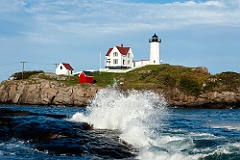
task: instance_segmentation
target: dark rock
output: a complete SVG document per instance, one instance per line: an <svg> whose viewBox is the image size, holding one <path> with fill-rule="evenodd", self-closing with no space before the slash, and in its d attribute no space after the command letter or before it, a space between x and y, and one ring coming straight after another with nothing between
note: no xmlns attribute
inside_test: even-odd
<svg viewBox="0 0 240 160"><path fill-rule="evenodd" d="M77 155L79 156L89 154L93 154L97 157L108 159L118 159L127 158L135 156L134 152L136 152L131 145L129 145L126 143L119 141L119 132L115 130L94 130L92 125L85 123L76 123L67 121L65 116L61 116L49 114L38 114L29 112L15 111L8 109L0 109L1 112L0 117L0 142L14 138L29 142L33 148L35 148L41 151L46 151L50 154L55 155L67 154L65 155Z"/></svg>
<svg viewBox="0 0 240 160"><path fill-rule="evenodd" d="M24 111L13 111L8 109L2 108L0 108L0 117L16 116L28 116L32 115L32 113Z"/></svg>

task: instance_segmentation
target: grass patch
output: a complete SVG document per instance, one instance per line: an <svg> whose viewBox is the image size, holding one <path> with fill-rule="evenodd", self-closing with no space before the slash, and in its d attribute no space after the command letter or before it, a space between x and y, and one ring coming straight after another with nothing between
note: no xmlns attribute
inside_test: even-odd
<svg viewBox="0 0 240 160"><path fill-rule="evenodd" d="M117 73L101 72L93 72L94 79L96 80L96 84L99 86L101 86L105 87L114 83L114 79L119 80L121 80L121 77L124 77L124 74L122 73Z"/></svg>
<svg viewBox="0 0 240 160"><path fill-rule="evenodd" d="M133 88L138 89L145 89L164 88L162 89L168 88L172 88L177 87L188 94L192 95L196 95L200 93L201 89L201 84L210 76L208 73L204 73L203 71L185 67L181 66L173 66L166 64L161 65L150 65L139 68L126 73L114 73L104 72L100 73L98 72L94 72L94 77L97 81L97 85L104 86L109 85L113 83L113 79L116 79L124 83L129 89Z"/></svg>
<svg viewBox="0 0 240 160"><path fill-rule="evenodd" d="M240 88L240 74L235 72L222 72L222 73L214 75L213 75L206 80L205 83L206 85L205 90L222 91L238 91L238 88Z"/></svg>

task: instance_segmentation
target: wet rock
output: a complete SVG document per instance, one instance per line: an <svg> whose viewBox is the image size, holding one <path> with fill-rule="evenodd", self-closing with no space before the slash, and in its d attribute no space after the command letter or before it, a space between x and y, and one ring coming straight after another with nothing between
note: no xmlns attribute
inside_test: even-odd
<svg viewBox="0 0 240 160"><path fill-rule="evenodd" d="M28 116L32 115L32 113L24 111L13 111L8 109L2 108L0 108L0 117L4 117L15 116Z"/></svg>
<svg viewBox="0 0 240 160"><path fill-rule="evenodd" d="M119 140L119 132L115 130L94 130L92 125L83 122L81 123L76 123L66 120L66 116L62 115L42 114L20 111L15 111L8 109L0 109L0 142L14 138L22 140L30 143L32 147L40 151L46 151L50 154L55 155L59 155L63 154L70 155L77 155L79 156L89 154L93 154L97 157L108 159L118 159L127 158L135 156L134 152L136 153L132 146L126 143Z"/></svg>

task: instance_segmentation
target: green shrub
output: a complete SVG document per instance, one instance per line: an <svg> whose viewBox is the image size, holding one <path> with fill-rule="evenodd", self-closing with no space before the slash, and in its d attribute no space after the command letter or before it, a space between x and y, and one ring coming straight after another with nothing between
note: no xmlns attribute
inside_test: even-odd
<svg viewBox="0 0 240 160"><path fill-rule="evenodd" d="M193 79L190 77L182 77L180 80L180 87L186 94L193 95L197 95L199 94L201 89L200 90L200 86L197 81Z"/></svg>
<svg viewBox="0 0 240 160"><path fill-rule="evenodd" d="M17 72L11 75L12 78L13 76L16 80L23 79L27 79L31 76L35 74L42 73L44 73L44 71L40 70L38 71L31 71Z"/></svg>
<svg viewBox="0 0 240 160"><path fill-rule="evenodd" d="M164 78L164 85L168 87L174 87L176 83L176 79L172 77L172 76L168 74L168 76L167 74Z"/></svg>

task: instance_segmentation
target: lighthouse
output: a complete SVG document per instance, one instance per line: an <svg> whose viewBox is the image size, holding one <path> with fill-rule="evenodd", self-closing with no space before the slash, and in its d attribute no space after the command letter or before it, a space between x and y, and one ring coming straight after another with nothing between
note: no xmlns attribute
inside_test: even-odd
<svg viewBox="0 0 240 160"><path fill-rule="evenodd" d="M158 39L158 37L155 33L152 37L153 38L149 40L150 46L150 60L149 64L153 65L154 64L159 65L160 63L160 47L161 39Z"/></svg>

